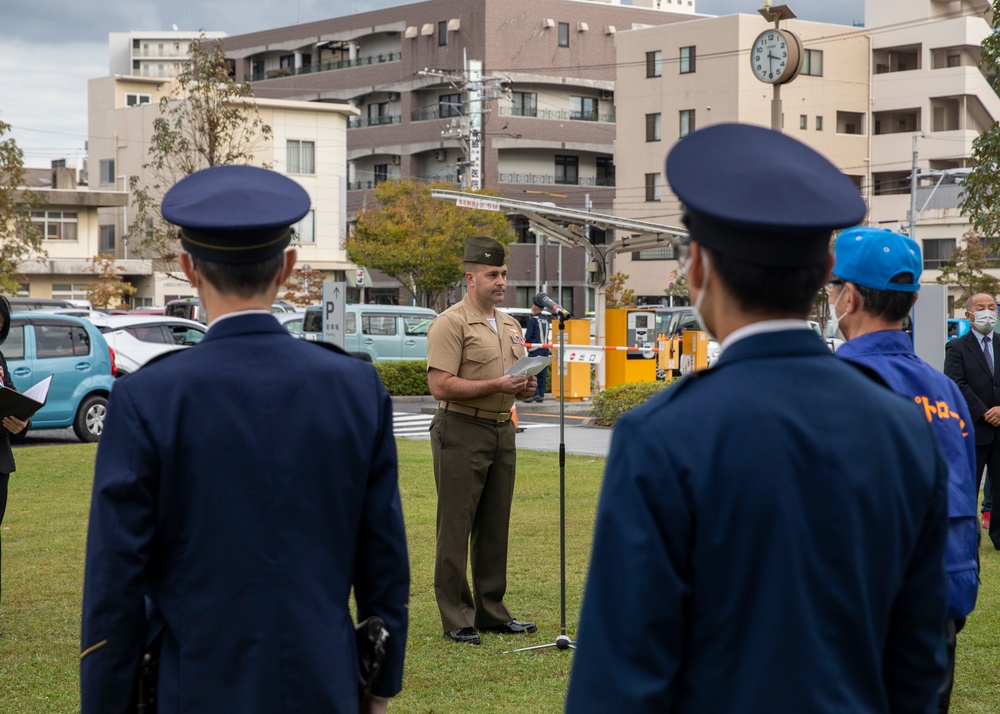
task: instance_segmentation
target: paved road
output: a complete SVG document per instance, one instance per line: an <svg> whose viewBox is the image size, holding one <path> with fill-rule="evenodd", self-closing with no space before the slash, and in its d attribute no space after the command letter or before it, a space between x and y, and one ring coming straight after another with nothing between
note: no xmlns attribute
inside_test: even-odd
<svg viewBox="0 0 1000 714"><path fill-rule="evenodd" d="M546 404L542 407L523 403L517 409L519 432L516 437L518 448L558 453L560 442L558 403ZM566 453L606 457L608 453L613 429L582 425L588 420L584 409L575 405L567 409L562 437ZM433 402L420 401L416 402L397 401L394 405L394 432L397 437L415 439L428 439L428 430L434 407Z"/></svg>

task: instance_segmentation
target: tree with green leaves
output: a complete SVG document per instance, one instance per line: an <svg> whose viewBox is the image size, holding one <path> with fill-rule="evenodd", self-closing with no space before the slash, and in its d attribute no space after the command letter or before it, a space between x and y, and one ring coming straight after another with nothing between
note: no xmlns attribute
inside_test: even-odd
<svg viewBox="0 0 1000 714"><path fill-rule="evenodd" d="M985 271L994 267L998 249L996 240L986 241L973 229L964 234L965 246L954 251L951 256L948 263L941 268L937 281L939 284L958 287L960 291L955 303L964 303L972 294L983 293L995 296L1000 292L1000 281Z"/></svg>
<svg viewBox="0 0 1000 714"><path fill-rule="evenodd" d="M960 208L963 213L967 214L973 227L982 236L1000 236L1000 124L994 122L990 128L979 135L973 142L972 150L973 170L964 180ZM991 14L986 14L993 24L993 32L987 35L981 44L981 68L989 75L996 77L1000 72L1000 0L993 0Z"/></svg>
<svg viewBox="0 0 1000 714"><path fill-rule="evenodd" d="M179 245L176 239L176 230L160 216L159 204L166 191L181 178L208 167L235 164L255 165L257 151L271 139L272 129L259 118L250 82L237 84L230 75L230 67L221 41L207 41L203 34L190 42L189 62L178 76L174 95L162 97L159 103L159 115L154 121L147 161L143 166L145 182L134 176L130 182L134 205L133 218L128 229L129 243L137 248L138 255L154 260L154 268L182 278L175 266Z"/></svg>
<svg viewBox="0 0 1000 714"><path fill-rule="evenodd" d="M686 271L679 269L670 272L668 287L664 289L664 294L670 297L689 299L690 295L689 290Z"/></svg>
<svg viewBox="0 0 1000 714"><path fill-rule="evenodd" d="M464 275L463 255L466 239L476 235L486 235L506 245L516 237L504 213L459 207L452 202L432 198L432 189L454 190L454 185L445 182L423 183L413 179L381 181L375 189L375 204L359 212L355 231L348 239L346 249L348 258L357 265L380 270L399 282L420 306L441 307L438 302ZM482 195L495 195L483 190Z"/></svg>
<svg viewBox="0 0 1000 714"><path fill-rule="evenodd" d="M46 254L42 247L43 235L31 218L31 211L45 204L45 198L38 193L24 188L25 179L24 156L13 137L7 136L11 128L9 124L0 121L0 291L10 294L16 294L20 287L20 266L27 261L44 257Z"/></svg>

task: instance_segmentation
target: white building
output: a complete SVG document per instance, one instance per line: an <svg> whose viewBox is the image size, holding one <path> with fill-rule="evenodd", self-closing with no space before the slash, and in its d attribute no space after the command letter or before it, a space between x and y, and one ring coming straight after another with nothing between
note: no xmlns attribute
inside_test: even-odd
<svg viewBox="0 0 1000 714"><path fill-rule="evenodd" d="M133 31L120 33L109 33L109 74L161 78L177 77L188 60L190 41L201 36L202 32L143 32ZM227 34L223 32L203 32L207 40L223 38Z"/></svg>

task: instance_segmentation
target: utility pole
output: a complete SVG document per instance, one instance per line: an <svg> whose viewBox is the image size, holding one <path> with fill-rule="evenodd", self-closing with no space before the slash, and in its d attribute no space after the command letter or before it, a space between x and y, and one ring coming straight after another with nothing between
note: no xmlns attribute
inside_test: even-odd
<svg viewBox="0 0 1000 714"><path fill-rule="evenodd" d="M489 111L488 104L499 98L504 83L509 82L509 78L497 76L484 77L482 60L470 60L466 57L462 74L427 68L417 74L438 77L448 82L463 97L459 115L441 133L442 139L459 139L466 157L458 165L463 168L463 183L467 191L477 191L483 188L483 135L484 115Z"/></svg>
<svg viewBox="0 0 1000 714"><path fill-rule="evenodd" d="M916 240L915 232L916 226L916 205L918 177L918 134L914 133L912 139L912 160L910 190L910 208L908 236L911 240Z"/></svg>

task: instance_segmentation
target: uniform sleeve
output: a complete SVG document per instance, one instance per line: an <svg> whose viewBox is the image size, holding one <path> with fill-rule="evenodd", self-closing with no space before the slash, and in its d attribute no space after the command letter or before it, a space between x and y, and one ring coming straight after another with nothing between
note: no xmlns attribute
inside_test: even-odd
<svg viewBox="0 0 1000 714"><path fill-rule="evenodd" d="M133 690L145 641L146 625L144 597L147 591L147 568L156 521L156 493L158 477L154 452L125 382L119 382L110 397L105 425L97 454L86 550L81 635L81 709L83 713L118 714L134 710Z"/></svg>
<svg viewBox="0 0 1000 714"><path fill-rule="evenodd" d="M944 676L946 661L944 638L946 600L946 582L944 570L944 551L948 528L947 497L947 465L938 453L931 507L925 515L916 546L911 556L904 580L891 611L885 646L883 675L891 712L935 712L938 687Z"/></svg>
<svg viewBox="0 0 1000 714"><path fill-rule="evenodd" d="M410 580L408 555L398 482L398 463L392 425L391 401L376 373L372 370L375 387L380 393L380 408L381 424L367 480L359 533L354 588L359 621L375 614L385 621L389 635L385 659L372 691L377 696L390 697L401 691L405 648L408 628L408 603Z"/></svg>
<svg viewBox="0 0 1000 714"><path fill-rule="evenodd" d="M973 423L981 419L989 407L977 396L968 383L966 376L966 364L957 340L946 342L945 349L944 373L957 384L968 407Z"/></svg>
<svg viewBox="0 0 1000 714"><path fill-rule="evenodd" d="M463 337L459 324L449 315L442 315L432 321L428 333L428 348L427 363L428 369L436 369L458 376L463 352Z"/></svg>
<svg viewBox="0 0 1000 714"><path fill-rule="evenodd" d="M574 657L566 708L566 712L669 712L677 698L677 678L693 579L687 559L692 546L692 516L673 460L653 451L649 441L636 436L642 425L626 415L614 435L597 514L591 563L583 599L579 630L579 646Z"/></svg>

